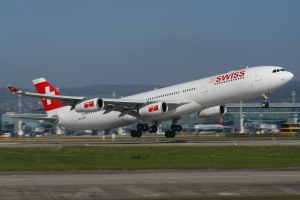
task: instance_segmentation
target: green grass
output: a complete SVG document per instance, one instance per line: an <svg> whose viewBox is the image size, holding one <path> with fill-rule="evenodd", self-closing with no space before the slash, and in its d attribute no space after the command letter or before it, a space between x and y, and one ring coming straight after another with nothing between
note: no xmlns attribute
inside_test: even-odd
<svg viewBox="0 0 300 200"><path fill-rule="evenodd" d="M230 147L75 147L53 148L0 148L0 171L74 171L97 170L181 170L204 169L247 169L276 168L300 168L300 146L279 146L257 147L247 147L234 146Z"/></svg>

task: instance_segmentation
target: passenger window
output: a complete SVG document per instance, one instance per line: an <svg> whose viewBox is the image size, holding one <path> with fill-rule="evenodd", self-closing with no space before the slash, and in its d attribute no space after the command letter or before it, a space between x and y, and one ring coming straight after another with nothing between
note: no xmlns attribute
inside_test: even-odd
<svg viewBox="0 0 300 200"><path fill-rule="evenodd" d="M276 73L276 70L273 70L273 73Z"/></svg>
<svg viewBox="0 0 300 200"><path fill-rule="evenodd" d="M279 68L278 70L277 68L277 72L280 72Z"/></svg>

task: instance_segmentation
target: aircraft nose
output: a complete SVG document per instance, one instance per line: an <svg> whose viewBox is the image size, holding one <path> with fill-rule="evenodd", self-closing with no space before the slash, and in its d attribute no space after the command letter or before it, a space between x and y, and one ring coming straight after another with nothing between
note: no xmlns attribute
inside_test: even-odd
<svg viewBox="0 0 300 200"><path fill-rule="evenodd" d="M292 79L294 75L290 72L288 71L284 71L280 77L280 78L282 82L282 83L286 84L287 83Z"/></svg>
<svg viewBox="0 0 300 200"><path fill-rule="evenodd" d="M287 73L286 78L287 81L289 81L294 77L293 73L289 72L285 72Z"/></svg>

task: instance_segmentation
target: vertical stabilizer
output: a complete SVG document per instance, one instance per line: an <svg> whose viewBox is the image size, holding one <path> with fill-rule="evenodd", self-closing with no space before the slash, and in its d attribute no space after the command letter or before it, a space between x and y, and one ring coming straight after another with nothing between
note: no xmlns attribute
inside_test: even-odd
<svg viewBox="0 0 300 200"><path fill-rule="evenodd" d="M60 95L59 91L53 87L50 83L43 78L41 78L33 80L33 83L36 89L39 94L56 95ZM50 117L57 114L57 111L61 110L61 108L67 107L59 101L58 100L44 99L45 98L41 99L43 105L47 113Z"/></svg>

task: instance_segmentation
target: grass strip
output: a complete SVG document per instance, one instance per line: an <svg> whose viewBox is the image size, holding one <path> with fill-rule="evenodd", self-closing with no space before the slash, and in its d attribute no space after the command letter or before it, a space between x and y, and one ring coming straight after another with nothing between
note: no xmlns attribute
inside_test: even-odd
<svg viewBox="0 0 300 200"><path fill-rule="evenodd" d="M300 168L300 146L271 146L265 147L261 146L257 147L232 146L230 147L68 147L46 148L0 148L0 171L78 171L101 170L181 170L204 169L258 169L269 168L273 169L280 168Z"/></svg>

